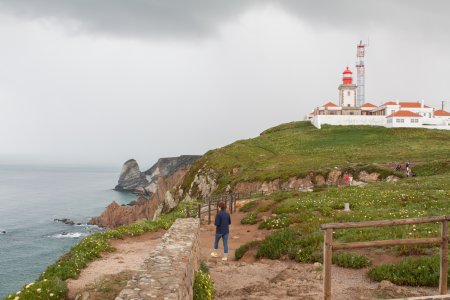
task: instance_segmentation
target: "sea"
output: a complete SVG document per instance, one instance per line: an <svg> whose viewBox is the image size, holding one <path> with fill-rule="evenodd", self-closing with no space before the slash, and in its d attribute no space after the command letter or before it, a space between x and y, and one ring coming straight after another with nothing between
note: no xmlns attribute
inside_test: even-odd
<svg viewBox="0 0 450 300"><path fill-rule="evenodd" d="M86 225L89 219L100 214L108 204L114 200L120 204L125 204L135 199L134 194L117 192L112 189L118 181L120 169L112 167L45 165L0 165L0 300L10 293L21 290L24 285L34 281L45 270L47 266L53 263L84 237L101 229L95 226ZM53 220L67 218L80 225L69 225Z"/></svg>

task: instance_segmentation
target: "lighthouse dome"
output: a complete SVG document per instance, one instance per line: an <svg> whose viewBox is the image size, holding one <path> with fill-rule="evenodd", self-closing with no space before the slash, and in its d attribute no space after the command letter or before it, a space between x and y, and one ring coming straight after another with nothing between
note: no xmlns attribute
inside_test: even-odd
<svg viewBox="0 0 450 300"><path fill-rule="evenodd" d="M344 70L343 74L352 74L352 71L350 70L348 66L347 65L345 72Z"/></svg>

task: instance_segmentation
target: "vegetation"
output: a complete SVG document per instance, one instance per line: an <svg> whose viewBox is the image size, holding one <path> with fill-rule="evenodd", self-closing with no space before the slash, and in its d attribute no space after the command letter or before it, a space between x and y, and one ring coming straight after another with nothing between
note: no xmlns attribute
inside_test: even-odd
<svg viewBox="0 0 450 300"><path fill-rule="evenodd" d="M450 177L448 173L430 176L406 178L396 182L381 182L368 184L363 188L351 186L339 187L331 187L317 192L297 194L274 204L273 211L276 215L260 223L259 228L280 229L275 231L264 239L257 247L257 257L264 257L272 259L278 259L282 257L288 257L300 262L322 262L323 233L320 229L320 224L335 222L354 222L376 220L409 218L442 215L450 215ZM440 224L430 223L426 224L339 230L335 230L333 239L338 242L350 242L376 240L428 237L438 237L440 233ZM429 273L431 268L439 268L439 263L428 258L417 262L413 259L409 259L397 265L379 266L374 268L371 272L371 279L380 280L386 279L398 284L404 284L437 285L437 280ZM370 260L366 257L352 253L338 252L333 255L333 262L341 267L360 268L370 266ZM431 245L422 245L418 246L397 246L384 249L393 255L432 254L436 252L436 247ZM409 272L407 268L416 268L414 275L403 279L393 280L397 277L405 277L402 272ZM345 202L350 203L351 212L343 212ZM275 197L280 198L278 192Z"/></svg>
<svg viewBox="0 0 450 300"><path fill-rule="evenodd" d="M257 209L258 212L265 212L269 211L272 206L274 203L275 202L270 200L268 201L267 201L261 204Z"/></svg>
<svg viewBox="0 0 450 300"><path fill-rule="evenodd" d="M284 214L280 214L265 220L261 223L260 224L258 228L261 229L276 229L283 228L289 226L291 222L289 218L285 215Z"/></svg>
<svg viewBox="0 0 450 300"><path fill-rule="evenodd" d="M377 281L388 280L398 285L421 286L439 286L439 276L440 270L439 255L415 258L405 258L397 264L384 264L376 266L369 271L368 276L373 280Z"/></svg>
<svg viewBox="0 0 450 300"><path fill-rule="evenodd" d="M254 208L258 203L258 200L254 200L252 201L251 201L242 206L239 210L241 212L248 212Z"/></svg>
<svg viewBox="0 0 450 300"><path fill-rule="evenodd" d="M193 294L194 292L193 299L196 300L210 300L214 298L214 283L209 274L209 270L206 264L203 261L200 266L200 269L196 272L195 277L193 289Z"/></svg>
<svg viewBox="0 0 450 300"><path fill-rule="evenodd" d="M257 248L261 242L262 241L251 241L240 246L235 252L235 256L236 260L240 260L245 254L245 253L251 249Z"/></svg>
<svg viewBox="0 0 450 300"><path fill-rule="evenodd" d="M333 255L332 259L333 263L341 267L348 268L358 269L367 267L371 265L371 261L368 257L354 253L350 252L335 252L337 253L333 253Z"/></svg>
<svg viewBox="0 0 450 300"><path fill-rule="evenodd" d="M86 267L88 263L101 256L102 252L114 251L114 248L109 244L109 240L114 239L121 239L128 236L136 236L141 235L146 232L151 232L163 229L168 229L176 219L186 215L184 204L182 204L173 213L161 215L159 219L155 221L141 221L128 225L121 226L117 228L100 233L95 233L83 239L55 263L49 266L36 281L24 286L23 289L15 294L7 295L6 300L17 299L27 300L48 299L66 299L67 287L65 280L71 278L77 278L81 270Z"/></svg>
<svg viewBox="0 0 450 300"><path fill-rule="evenodd" d="M382 174L383 178L394 172L392 167L385 168L390 163L403 163L407 160L419 162L427 162L431 159L442 161L446 161L450 152L450 132L443 130L433 130L417 128L388 128L372 126L324 126L319 130L308 122L293 122L275 127L265 131L258 137L246 140L241 140L227 146L208 152L194 164L182 185L188 190L195 175L199 169L212 169L218 173L219 193L223 192L228 184L232 186L238 182L245 181L259 181L279 179L283 181L293 176L303 177L312 172L316 174L325 174L336 166L356 172L360 170L376 171Z"/></svg>
<svg viewBox="0 0 450 300"><path fill-rule="evenodd" d="M252 225L257 223L258 221L258 212L249 212L245 217L241 219L241 224L245 224Z"/></svg>

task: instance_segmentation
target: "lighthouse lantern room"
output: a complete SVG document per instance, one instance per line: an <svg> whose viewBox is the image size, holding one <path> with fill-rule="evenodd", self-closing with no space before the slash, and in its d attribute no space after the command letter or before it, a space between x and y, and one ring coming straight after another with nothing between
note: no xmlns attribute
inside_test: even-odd
<svg viewBox="0 0 450 300"><path fill-rule="evenodd" d="M357 87L353 82L352 75L352 71L347 67L343 74L342 84L339 87L339 103L341 107L355 107L356 105L356 91Z"/></svg>

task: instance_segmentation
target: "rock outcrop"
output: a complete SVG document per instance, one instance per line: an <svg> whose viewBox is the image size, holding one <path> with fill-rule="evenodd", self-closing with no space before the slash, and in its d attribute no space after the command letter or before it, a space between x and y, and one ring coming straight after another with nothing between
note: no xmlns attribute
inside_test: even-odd
<svg viewBox="0 0 450 300"><path fill-rule="evenodd" d="M138 163L134 159L130 159L123 164L122 170L119 179L118 183L115 188L115 190L120 191L129 191L134 192L138 188L147 186L149 183L146 178L145 173L140 171Z"/></svg>
<svg viewBox="0 0 450 300"><path fill-rule="evenodd" d="M137 163L134 159L129 160L123 165L118 184L115 188L115 190L122 191L129 191L139 195L143 195L152 196L156 191L158 187L158 181L161 177L166 178L170 177L179 170L189 168L195 161L202 156L190 155L184 155L179 157L163 158L159 159L151 168L144 172L141 172Z"/></svg>
<svg viewBox="0 0 450 300"><path fill-rule="evenodd" d="M181 156L173 158L162 158L151 168L147 171L142 173L146 181L140 180L141 177L135 176L136 180L132 191L138 193L145 191L145 194L150 195L149 199L141 197L131 206L126 205L121 206L115 202L111 203L100 216L92 218L89 223L95 225L107 228L113 228L122 225L131 223L141 219L147 219L151 220L155 219L164 211L169 211L177 206L180 198L180 191L178 187L182 182L185 176L188 172L191 166L200 156ZM136 168L134 168L134 174L136 175Z"/></svg>

